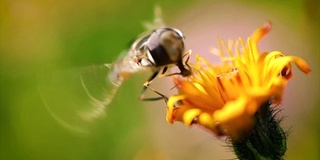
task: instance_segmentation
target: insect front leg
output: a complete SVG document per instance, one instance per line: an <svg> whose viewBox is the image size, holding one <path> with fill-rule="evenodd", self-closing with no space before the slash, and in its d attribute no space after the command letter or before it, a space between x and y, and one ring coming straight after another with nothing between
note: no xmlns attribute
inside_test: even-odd
<svg viewBox="0 0 320 160"><path fill-rule="evenodd" d="M180 70L180 72L173 73L167 74L163 74L166 72L162 72L162 75L160 76L165 76L167 77L175 75L180 75L184 77L186 77L190 75L191 74L191 70L192 70L188 63L189 59L190 59L191 51L190 49L183 57L183 58L187 56L187 57L184 63L183 64L182 60L180 61L176 64Z"/></svg>
<svg viewBox="0 0 320 160"><path fill-rule="evenodd" d="M168 98L164 95L157 91L151 87L150 86L151 83L154 78L158 75L159 71L159 70L155 72L154 72L148 80L144 83L142 91L139 98L142 101L154 101L164 99L167 103ZM145 93L147 89L149 89L160 96L160 97L145 98L144 95L145 97Z"/></svg>

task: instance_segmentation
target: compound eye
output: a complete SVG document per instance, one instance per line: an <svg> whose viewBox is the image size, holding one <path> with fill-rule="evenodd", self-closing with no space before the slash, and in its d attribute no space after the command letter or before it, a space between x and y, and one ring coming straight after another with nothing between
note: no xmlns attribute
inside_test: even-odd
<svg viewBox="0 0 320 160"><path fill-rule="evenodd" d="M180 61L182 60L182 54L184 50L184 41L182 33L178 30L171 28L162 28L157 30L156 30L152 33L148 39L146 46L150 54L153 58L156 66L162 66L172 64L176 64Z"/></svg>
<svg viewBox="0 0 320 160"><path fill-rule="evenodd" d="M159 42L164 48L166 51L171 61L175 62L181 59L182 53L184 49L184 44L183 37L181 37L178 33L173 30L166 30L165 32L164 30L160 37Z"/></svg>

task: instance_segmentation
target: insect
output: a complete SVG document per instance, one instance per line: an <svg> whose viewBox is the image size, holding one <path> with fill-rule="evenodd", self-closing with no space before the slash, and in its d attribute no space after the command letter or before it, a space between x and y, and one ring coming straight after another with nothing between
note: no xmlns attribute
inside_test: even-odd
<svg viewBox="0 0 320 160"><path fill-rule="evenodd" d="M185 77L191 74L190 68L187 63L183 63L184 43L184 37L181 31L174 28L169 28L167 27L154 30L152 33L145 36L143 36L135 41L126 55L118 60L113 67L113 72L109 76L109 80L113 82L115 85L119 85L122 80L127 78L129 74L142 70L148 70L154 73L151 76L144 84L143 89L139 98L141 100L149 101L162 99L166 99L166 97L149 86L153 79L158 75L162 75L169 76L178 74ZM149 98L145 98L144 94L147 88L148 88L157 93L161 97ZM180 73L174 73L165 75L165 74L170 66L175 65L180 69ZM189 69L185 68L186 65Z"/></svg>
<svg viewBox="0 0 320 160"><path fill-rule="evenodd" d="M47 109L53 117L68 129L77 130L79 129L74 129L76 125L69 121L90 121L103 115L106 108L114 98L117 91L126 79L127 79L133 74L144 71L151 73L151 75L144 83L139 99L145 101L151 101L164 99L166 101L167 97L149 86L153 80L158 76L165 76L180 75L185 77L191 74L191 70L188 62L191 51L185 53L185 38L181 31L175 28L168 27L164 27L158 11L156 9L156 18L154 24L149 27L149 31L139 36L132 44L128 51L124 52L114 63L89 67L76 71L65 72L58 77L64 77L47 80L42 80L40 87L41 95ZM149 89L158 95L158 97L145 98L145 92ZM171 73L167 73L168 69L173 66L177 66L181 72ZM61 112L67 112L68 109L70 112L77 111L76 115L81 118L74 120L76 116ZM75 98L75 93L80 94L79 98ZM43 76L43 79L48 79L48 76ZM80 82L74 81L75 78L80 80ZM77 106L67 108L63 106ZM70 81L65 78L70 76ZM186 60L184 62L184 56L187 56ZM51 107L53 103L56 107ZM67 94L70 89L72 92ZM47 97L55 97L54 99ZM81 88L77 86L81 85ZM79 106L83 106L81 109Z"/></svg>

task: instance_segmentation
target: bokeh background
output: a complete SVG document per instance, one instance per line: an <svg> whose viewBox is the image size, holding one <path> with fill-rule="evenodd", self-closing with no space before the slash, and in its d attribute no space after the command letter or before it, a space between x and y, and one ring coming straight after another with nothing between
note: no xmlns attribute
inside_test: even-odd
<svg viewBox="0 0 320 160"><path fill-rule="evenodd" d="M106 115L92 122L77 122L77 126L82 127L84 132L73 130L59 122L49 111L42 97L50 99L61 98L56 102L50 103L56 114L73 119L71 111L64 108L71 95L80 102L84 100L77 90L68 90L67 86L72 85L72 80L65 84L63 75L56 85L57 92L53 93L41 92L42 88L49 85L50 74L66 70L72 70L86 66L99 65L111 62L144 30L141 22L153 20L155 5L161 6L166 24L182 29L187 39L187 49L209 58L213 62L218 60L209 53L211 47L217 46L216 40L218 36L224 39L249 36L255 29L270 20L273 24L272 32L260 43L261 50L268 51L279 50L288 55L295 55L305 59L310 65L313 73L305 75L294 66L294 77L289 83L281 106L284 119L281 126L290 131L288 139L288 150L285 158L290 160L311 159L319 159L320 132L319 69L320 52L319 33L319 0L263 1L242 0L226 1L209 0L189 1L182 0L148 1L102 0L98 1L76 0L67 1L61 0L50 1L28 0L0 0L0 56L0 160L81 159L136 160L157 159L162 160L231 159L236 157L223 139L219 139L197 127L188 128L178 123L169 126L165 119L166 110L164 102L140 102L137 98L141 90L141 86L150 73L140 73L133 76L121 86L113 102L107 107ZM166 94L172 85L170 79L156 80L153 86Z"/></svg>

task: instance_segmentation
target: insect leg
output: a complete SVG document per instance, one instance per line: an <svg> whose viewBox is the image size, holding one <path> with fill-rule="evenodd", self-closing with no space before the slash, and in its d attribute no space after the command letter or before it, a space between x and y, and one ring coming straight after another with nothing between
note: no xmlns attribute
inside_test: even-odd
<svg viewBox="0 0 320 160"><path fill-rule="evenodd" d="M166 74L164 73L169 69L167 68L169 67L165 66L162 71L161 74L162 75Z"/></svg>
<svg viewBox="0 0 320 160"><path fill-rule="evenodd" d="M161 93L157 91L148 85L146 87L152 91L160 96L161 97L147 98L143 99L143 101L154 101L164 99L166 103L168 101L168 97L167 97Z"/></svg>
<svg viewBox="0 0 320 160"><path fill-rule="evenodd" d="M186 59L184 64L189 68L189 71L191 71L191 68L189 64L188 64L191 54L191 50L189 50L183 57L187 56L187 59Z"/></svg>
<svg viewBox="0 0 320 160"><path fill-rule="evenodd" d="M189 59L190 59L191 51L190 49L184 56L183 54L183 57L187 56L187 58L184 63L182 61L178 62L178 64L177 65L180 70L180 73L176 72L177 73L172 73L164 75L162 76L167 76L165 77L176 75L182 75L184 77L189 76L191 73L191 68L188 63ZM188 69L185 68L186 65Z"/></svg>
<svg viewBox="0 0 320 160"><path fill-rule="evenodd" d="M148 80L144 83L142 91L139 98L142 101L154 101L164 99L166 101L169 99L164 95L157 91L151 87L150 86L151 83L154 78L158 75L159 71L155 71L157 72L154 72ZM161 97L145 98L144 95L147 89L149 89L160 96Z"/></svg>

